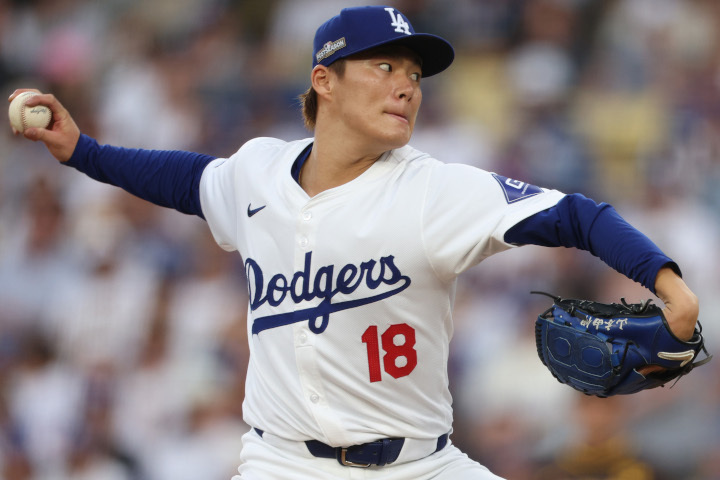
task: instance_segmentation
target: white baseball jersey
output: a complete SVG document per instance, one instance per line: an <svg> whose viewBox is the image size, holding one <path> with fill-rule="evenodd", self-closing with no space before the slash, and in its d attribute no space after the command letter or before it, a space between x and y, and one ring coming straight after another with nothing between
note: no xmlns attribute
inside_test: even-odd
<svg viewBox="0 0 720 480"><path fill-rule="evenodd" d="M457 275L490 255L512 247L503 240L505 232L522 219L555 205L564 194L501 177L467 165L445 164L408 146L386 153L358 178L310 198L291 176L291 165L313 139L288 142L262 137L246 143L233 157L212 161L203 172L200 189L201 207L217 243L226 250L238 250L245 263L249 296L248 333L251 353L243 409L247 424L292 441L316 439L332 446L354 445L386 437L433 439L451 430L452 414L447 372L448 349L453 330L452 311Z"/></svg>

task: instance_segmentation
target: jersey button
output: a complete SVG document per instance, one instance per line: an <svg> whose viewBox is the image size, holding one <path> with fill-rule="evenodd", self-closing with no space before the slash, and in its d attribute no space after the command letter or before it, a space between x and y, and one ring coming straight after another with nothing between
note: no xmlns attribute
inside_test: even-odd
<svg viewBox="0 0 720 480"><path fill-rule="evenodd" d="M312 218L312 213L308 211L307 211L303 213L302 217L304 221L310 221Z"/></svg>
<svg viewBox="0 0 720 480"><path fill-rule="evenodd" d="M315 404L319 402L320 398L320 396L316 394L312 394L310 397L310 401Z"/></svg>
<svg viewBox="0 0 720 480"><path fill-rule="evenodd" d="M301 237L299 241L299 245L304 248L308 246L309 241L307 237Z"/></svg>
<svg viewBox="0 0 720 480"><path fill-rule="evenodd" d="M298 336L298 340L301 345L304 345L307 341L307 334L303 333L302 333Z"/></svg>

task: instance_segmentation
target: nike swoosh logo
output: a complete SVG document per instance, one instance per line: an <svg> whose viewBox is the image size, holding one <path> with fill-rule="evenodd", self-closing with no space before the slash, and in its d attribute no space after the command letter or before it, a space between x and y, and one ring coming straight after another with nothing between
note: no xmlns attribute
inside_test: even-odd
<svg viewBox="0 0 720 480"><path fill-rule="evenodd" d="M266 207L266 205L264 205L258 208L254 209L251 208L251 204L248 205L247 213L248 217L252 217L253 216Z"/></svg>

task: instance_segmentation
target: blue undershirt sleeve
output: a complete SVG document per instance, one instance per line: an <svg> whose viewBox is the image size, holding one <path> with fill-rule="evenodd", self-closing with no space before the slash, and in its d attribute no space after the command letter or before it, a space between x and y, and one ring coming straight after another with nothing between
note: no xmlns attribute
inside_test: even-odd
<svg viewBox="0 0 720 480"><path fill-rule="evenodd" d="M173 208L183 213L196 215L204 219L200 203L199 192L200 180L204 169L215 157L191 152L162 150L131 149L107 145L99 145L97 141L82 133L72 156L65 164L79 170L95 180L119 187L136 196L160 206Z"/></svg>
<svg viewBox="0 0 720 480"><path fill-rule="evenodd" d="M664 267L671 267L679 276L681 273L678 265L668 257L647 237L622 218L611 205L605 203L597 204L579 193L566 196L553 207L526 218L508 230L505 235L505 242L519 245L528 244L552 247L572 247L588 251L619 272L638 282L655 293L654 286L658 271Z"/></svg>

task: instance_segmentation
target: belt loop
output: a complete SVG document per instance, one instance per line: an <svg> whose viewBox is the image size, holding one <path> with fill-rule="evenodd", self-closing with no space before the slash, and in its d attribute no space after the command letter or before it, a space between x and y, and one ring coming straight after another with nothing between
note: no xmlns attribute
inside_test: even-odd
<svg viewBox="0 0 720 480"><path fill-rule="evenodd" d="M447 433L440 436L437 441L437 446L435 452L437 452L443 449L444 449L447 444L449 436L449 434Z"/></svg>
<svg viewBox="0 0 720 480"><path fill-rule="evenodd" d="M391 440L387 438L382 439L382 446L380 454L378 459L377 466L383 466L387 464L390 451Z"/></svg>

